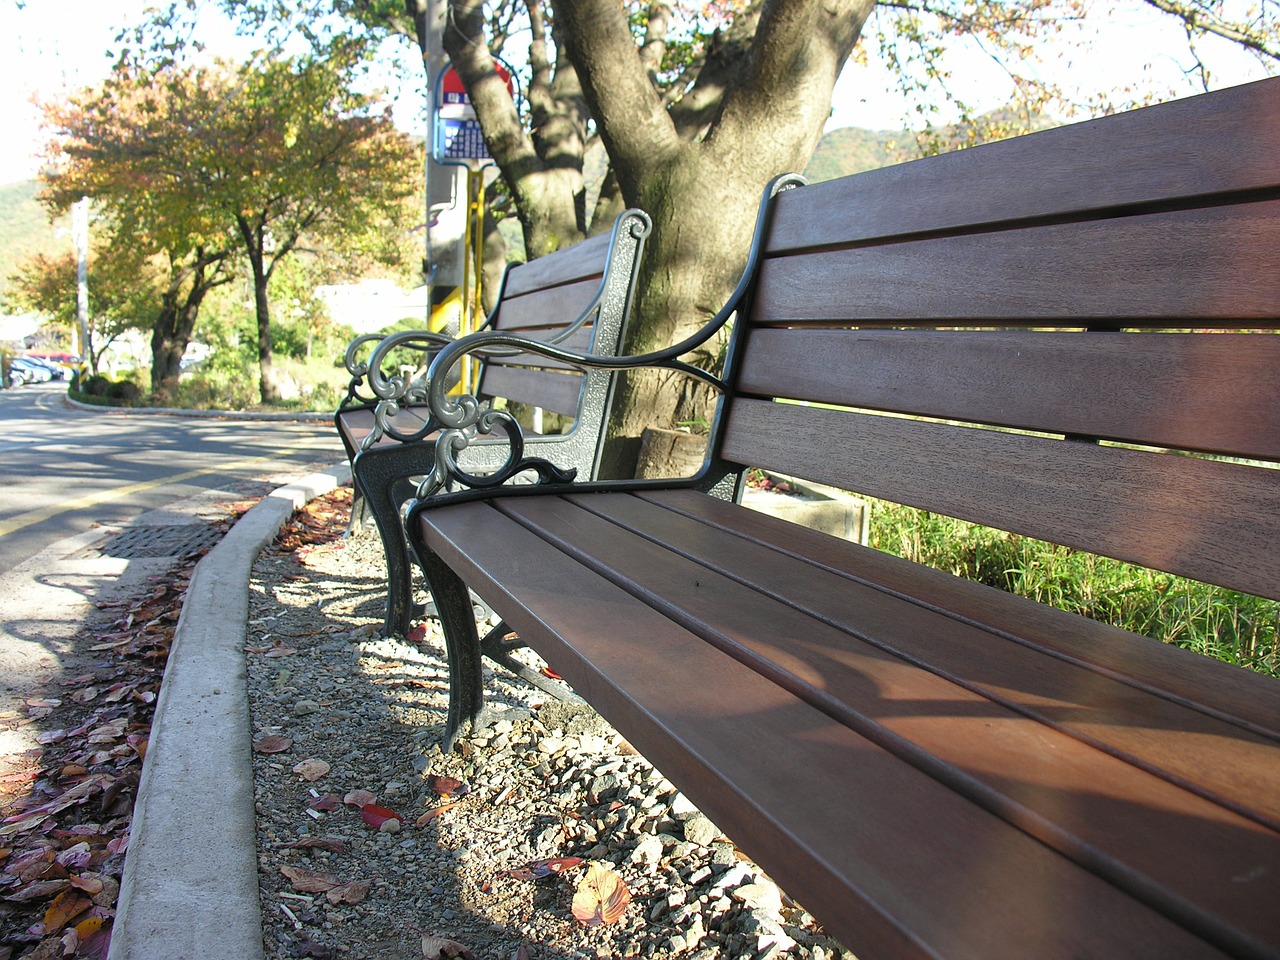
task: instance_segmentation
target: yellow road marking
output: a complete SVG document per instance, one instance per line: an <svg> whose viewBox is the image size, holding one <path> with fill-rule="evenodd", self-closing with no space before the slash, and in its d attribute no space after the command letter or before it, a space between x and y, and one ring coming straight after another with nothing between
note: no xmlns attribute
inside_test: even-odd
<svg viewBox="0 0 1280 960"><path fill-rule="evenodd" d="M316 439L309 437L284 447L278 452L231 462L212 469L206 468L192 470L151 481L136 483L60 502L54 505L20 514L8 520L0 521L0 538L63 513L82 509L164 485L180 483L197 477L231 472L268 460L276 459L280 452L296 449Z"/></svg>

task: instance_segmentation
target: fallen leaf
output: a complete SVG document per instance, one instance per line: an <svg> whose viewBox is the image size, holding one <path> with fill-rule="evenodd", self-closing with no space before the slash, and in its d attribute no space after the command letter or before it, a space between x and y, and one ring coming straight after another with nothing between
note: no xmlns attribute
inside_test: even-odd
<svg viewBox="0 0 1280 960"><path fill-rule="evenodd" d="M326 892L326 897L332 905L344 904L353 905L361 903L367 896L371 885L371 881L366 880L350 882L333 888Z"/></svg>
<svg viewBox="0 0 1280 960"><path fill-rule="evenodd" d="M330 794L323 797L319 797L312 800L308 803L309 808L321 812L330 812L342 808L342 802L336 794Z"/></svg>
<svg viewBox="0 0 1280 960"><path fill-rule="evenodd" d="M599 863L592 863L586 874L579 883L572 902L571 910L574 918L588 928L617 922L623 915L631 897L630 891L617 873Z"/></svg>
<svg viewBox="0 0 1280 960"><path fill-rule="evenodd" d="M416 821L416 827L421 828L441 814L460 805L460 802L456 801L441 805L425 812Z"/></svg>
<svg viewBox="0 0 1280 960"><path fill-rule="evenodd" d="M104 888L104 884L101 878L97 875L85 873L77 876L70 877L70 883L72 887L83 891L91 896L101 893Z"/></svg>
<svg viewBox="0 0 1280 960"><path fill-rule="evenodd" d="M346 794L342 801L346 804L361 807L374 803L376 799L376 795L369 791L365 790L355 790Z"/></svg>
<svg viewBox="0 0 1280 960"><path fill-rule="evenodd" d="M406 641L410 643L417 644L421 643L425 640L427 632L425 625L420 624L411 628L406 634Z"/></svg>
<svg viewBox="0 0 1280 960"><path fill-rule="evenodd" d="M361 806L361 815L365 822L372 827L380 829L385 822L389 820L403 821L403 817L391 809L371 804Z"/></svg>
<svg viewBox="0 0 1280 960"><path fill-rule="evenodd" d="M462 796L470 792L470 787L464 782L449 776L431 775L426 778L429 787L443 797Z"/></svg>
<svg viewBox="0 0 1280 960"><path fill-rule="evenodd" d="M295 648L280 646L271 648L271 649L265 652L265 657L270 658L280 658L294 655L298 652Z"/></svg>
<svg viewBox="0 0 1280 960"><path fill-rule="evenodd" d="M330 763L314 758L309 758L300 762L292 768L292 772L302 777L305 781L313 782L325 776L331 770Z"/></svg>
<svg viewBox="0 0 1280 960"><path fill-rule="evenodd" d="M476 960L475 956L467 947L456 941L423 934L421 943L424 960Z"/></svg>
<svg viewBox="0 0 1280 960"><path fill-rule="evenodd" d="M326 892L341 885L341 881L335 876L301 867L282 865L280 869L282 874L289 880L294 890L304 893L315 893Z"/></svg>
<svg viewBox="0 0 1280 960"><path fill-rule="evenodd" d="M498 876L507 876L520 880L534 880L565 872L583 863L582 857L565 857L563 858L547 858L533 861L521 867L500 872Z"/></svg>
<svg viewBox="0 0 1280 960"><path fill-rule="evenodd" d="M563 681L563 677L549 667L545 666L541 668L542 675L554 680Z"/></svg>
<svg viewBox="0 0 1280 960"><path fill-rule="evenodd" d="M253 748L256 753L271 754L280 753L292 748L293 742L290 738L280 735L267 735L253 742Z"/></svg>
<svg viewBox="0 0 1280 960"><path fill-rule="evenodd" d="M5 901L20 903L40 899L44 899L60 891L64 891L69 885L69 880L51 880L30 883L12 894L4 897Z"/></svg>
<svg viewBox="0 0 1280 960"><path fill-rule="evenodd" d="M336 853L345 853L349 848L345 841L329 838L305 837L298 840L284 845L284 849L318 849Z"/></svg>
<svg viewBox="0 0 1280 960"><path fill-rule="evenodd" d="M73 889L67 889L60 893L54 899L46 910L43 920L46 934L52 934L56 933L72 919L93 906L92 901L82 893Z"/></svg>

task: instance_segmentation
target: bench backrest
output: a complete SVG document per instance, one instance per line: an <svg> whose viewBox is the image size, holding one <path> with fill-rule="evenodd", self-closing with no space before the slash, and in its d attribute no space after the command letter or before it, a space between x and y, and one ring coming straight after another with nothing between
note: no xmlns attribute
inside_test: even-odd
<svg viewBox="0 0 1280 960"><path fill-rule="evenodd" d="M1280 174L1280 78L784 192L772 202L770 227L731 368L737 394L725 414L720 454L731 463L762 467L1263 596L1280 599Z"/></svg>
<svg viewBox="0 0 1280 960"><path fill-rule="evenodd" d="M600 234L573 246L511 269L506 274L498 303L486 326L490 329L541 340L553 340L599 298L602 306L594 317L558 343L573 350L616 353L620 345L638 263L638 243L648 232L647 220L636 211L626 211L615 225L614 235ZM571 417L578 414L584 374L568 365L528 354L511 357L496 356L484 361L476 395L488 398L497 397ZM607 270L612 258L620 263L619 269Z"/></svg>

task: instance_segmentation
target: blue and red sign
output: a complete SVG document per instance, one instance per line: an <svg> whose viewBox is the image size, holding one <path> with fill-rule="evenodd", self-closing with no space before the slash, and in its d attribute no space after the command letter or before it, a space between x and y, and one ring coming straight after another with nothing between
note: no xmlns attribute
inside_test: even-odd
<svg viewBox="0 0 1280 960"><path fill-rule="evenodd" d="M439 163L469 165L482 164L492 160L484 141L480 125L460 75L451 65L442 71L437 81L433 119L433 158ZM498 75L506 82L509 93L515 90L510 72L499 64L494 64Z"/></svg>

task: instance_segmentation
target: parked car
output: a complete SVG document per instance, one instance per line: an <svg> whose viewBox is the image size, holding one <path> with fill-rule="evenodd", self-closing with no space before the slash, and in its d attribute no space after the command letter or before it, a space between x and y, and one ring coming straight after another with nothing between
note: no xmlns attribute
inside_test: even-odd
<svg viewBox="0 0 1280 960"><path fill-rule="evenodd" d="M54 379L54 372L49 366L31 358L23 357L15 357L10 360L11 379L16 372L22 373L23 377L22 383L39 382L48 382Z"/></svg>

